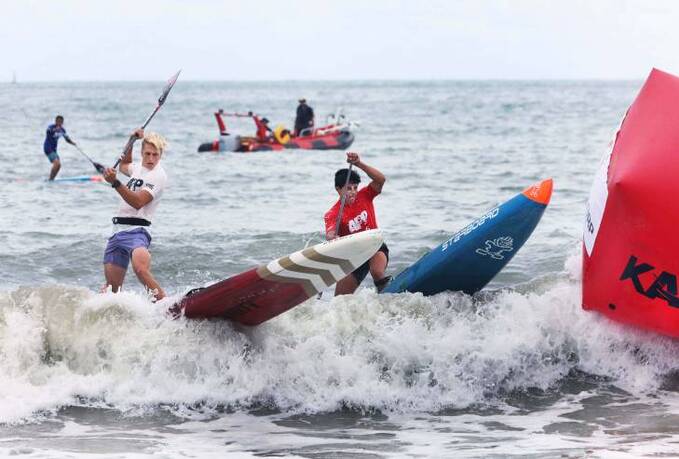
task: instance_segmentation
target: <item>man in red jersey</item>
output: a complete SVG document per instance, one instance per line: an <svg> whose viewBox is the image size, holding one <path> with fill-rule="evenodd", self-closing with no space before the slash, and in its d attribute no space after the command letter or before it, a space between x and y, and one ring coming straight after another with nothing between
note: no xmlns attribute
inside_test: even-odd
<svg viewBox="0 0 679 459"><path fill-rule="evenodd" d="M335 188L340 198L325 215L326 236L328 240L378 227L372 200L381 193L386 178L380 171L362 162L357 153L347 152L347 162L364 171L372 181L368 185L359 190L360 177L357 172L346 169L339 169L335 175ZM353 272L338 282L335 291L335 296L354 293L369 271L379 292L387 285L392 276L385 276L385 271L388 263L389 251L387 245L383 244L375 255ZM342 195L346 196L338 234L336 234L336 224L341 205Z"/></svg>

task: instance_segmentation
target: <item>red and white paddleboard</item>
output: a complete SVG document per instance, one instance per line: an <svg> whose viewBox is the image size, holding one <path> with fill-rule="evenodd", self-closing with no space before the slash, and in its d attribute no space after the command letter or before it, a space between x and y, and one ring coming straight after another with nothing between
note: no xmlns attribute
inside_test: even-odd
<svg viewBox="0 0 679 459"><path fill-rule="evenodd" d="M376 253L383 242L381 230L369 230L315 245L234 276L205 288L191 291L171 309L174 314L182 313L188 318L223 318L245 325L253 326L264 322L292 308L337 282L360 266Z"/></svg>
<svg viewBox="0 0 679 459"><path fill-rule="evenodd" d="M595 310L614 320L674 337L679 337L679 297L677 289L677 276L679 272L679 148L679 77L654 69L627 113L617 133L610 151L604 156L592 187L588 203L583 240L583 278L582 305L584 309Z"/></svg>

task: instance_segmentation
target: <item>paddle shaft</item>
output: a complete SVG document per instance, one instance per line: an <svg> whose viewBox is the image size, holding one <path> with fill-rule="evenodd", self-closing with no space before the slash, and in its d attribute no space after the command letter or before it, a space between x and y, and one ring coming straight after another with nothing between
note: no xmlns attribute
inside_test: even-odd
<svg viewBox="0 0 679 459"><path fill-rule="evenodd" d="M346 201L346 190L341 197L340 204L340 208L339 210L335 228L335 233L336 237L339 237L339 231L341 223L341 219ZM343 188L346 188L348 185L350 180L353 164L354 163L350 163L348 171L346 180Z"/></svg>
<svg viewBox="0 0 679 459"><path fill-rule="evenodd" d="M122 154L113 166L114 170L119 164L127 153L132 147L134 143L138 140L136 136L131 136L128 141L124 149ZM154 110L141 127L141 129L145 129L153 118L160 108L162 104L158 104Z"/></svg>
<svg viewBox="0 0 679 459"><path fill-rule="evenodd" d="M102 173L104 172L104 169L102 165L95 162L78 146L78 145L74 144L73 145L76 149L78 151L88 160L89 160L94 167L97 171L97 172Z"/></svg>
<svg viewBox="0 0 679 459"><path fill-rule="evenodd" d="M162 93L154 110L149 116L141 127L141 129L145 129L164 103L172 88L176 82L181 70L180 70L171 78L163 89L163 93ZM123 152L116 162L113 167L115 169L120 163L124 157L132 147L137 138L136 136L131 136L123 150Z"/></svg>

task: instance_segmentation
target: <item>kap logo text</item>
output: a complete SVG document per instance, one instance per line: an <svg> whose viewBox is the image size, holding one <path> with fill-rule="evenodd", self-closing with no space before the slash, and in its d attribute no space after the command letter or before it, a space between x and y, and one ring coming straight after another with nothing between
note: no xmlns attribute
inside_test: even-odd
<svg viewBox="0 0 679 459"><path fill-rule="evenodd" d="M144 185L144 181L142 179L138 179L133 177L132 176L126 185L127 188L133 191L135 191L139 189Z"/></svg>
<svg viewBox="0 0 679 459"><path fill-rule="evenodd" d="M668 303L669 306L679 308L679 297L677 297L677 279L674 273L663 271L659 273L655 272L655 267L647 263L641 262L634 256L631 255L620 277L621 282L629 280L633 285L635 290L646 297L651 299L660 298ZM652 276L655 280L646 288L639 277L649 272L652 275L646 276L648 282Z"/></svg>

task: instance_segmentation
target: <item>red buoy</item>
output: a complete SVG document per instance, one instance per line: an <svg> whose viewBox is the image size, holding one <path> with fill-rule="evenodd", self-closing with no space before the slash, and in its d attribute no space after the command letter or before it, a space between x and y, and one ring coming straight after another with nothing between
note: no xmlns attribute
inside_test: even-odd
<svg viewBox="0 0 679 459"><path fill-rule="evenodd" d="M623 120L610 150L603 158L593 184L588 203L583 240L583 274L582 305L584 309L597 311L616 321L679 338L679 298L677 283L679 272L679 77L654 69L651 73Z"/></svg>

